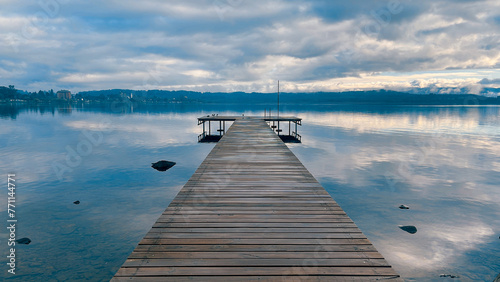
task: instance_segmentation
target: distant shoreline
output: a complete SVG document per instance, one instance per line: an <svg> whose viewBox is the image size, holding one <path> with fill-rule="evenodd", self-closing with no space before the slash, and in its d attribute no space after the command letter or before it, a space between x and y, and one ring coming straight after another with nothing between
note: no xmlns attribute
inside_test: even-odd
<svg viewBox="0 0 500 282"><path fill-rule="evenodd" d="M102 104L109 103L156 104L206 104L269 105L277 104L277 93L213 92L177 91L159 90L137 90L117 89L79 92L73 96L68 90L66 99L56 98L63 96L56 95L53 90L48 91L28 92L18 90L12 87L0 87L0 103L25 103L33 105L42 104ZM280 93L280 105L334 105L338 104L369 105L494 105L500 105L500 89L488 89L489 95L467 94L419 94L384 90L338 92Z"/></svg>

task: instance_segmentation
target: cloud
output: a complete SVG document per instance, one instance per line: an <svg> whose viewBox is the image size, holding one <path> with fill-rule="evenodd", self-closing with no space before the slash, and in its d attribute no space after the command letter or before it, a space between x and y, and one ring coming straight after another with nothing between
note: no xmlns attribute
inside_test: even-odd
<svg viewBox="0 0 500 282"><path fill-rule="evenodd" d="M0 82L28 90L68 88L74 91L116 88L149 89L186 89L204 91L264 91L272 81L280 79L297 91L335 91L392 87L401 89L412 86L417 80L409 78L416 72L436 74L447 70L470 70L472 76L441 78L443 84L453 85L457 79L463 79L471 89L483 78L476 78L479 71L499 69L500 63L500 42L498 16L493 12L500 7L496 1L452 1L448 0L411 2L403 0L371 1L260 1L235 0L195 1L110 1L104 2L86 1L47 0L36 2L3 1L0 16ZM151 84L151 73L161 73L162 78ZM376 77L377 83L365 83L358 78ZM496 74L491 79L500 79L500 75ZM164 64L173 60L176 64Z"/></svg>
<svg viewBox="0 0 500 282"><path fill-rule="evenodd" d="M496 84L500 84L500 79L491 79L486 78L482 79L479 83L481 84L488 85Z"/></svg>

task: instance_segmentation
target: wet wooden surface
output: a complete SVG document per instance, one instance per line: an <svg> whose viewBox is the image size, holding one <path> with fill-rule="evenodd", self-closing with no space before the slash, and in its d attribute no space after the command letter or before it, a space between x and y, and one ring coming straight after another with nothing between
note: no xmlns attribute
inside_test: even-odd
<svg viewBox="0 0 500 282"><path fill-rule="evenodd" d="M236 121L207 157L118 271L112 281L341 281L400 280L398 275L345 213L288 148L262 119L244 118Z"/></svg>

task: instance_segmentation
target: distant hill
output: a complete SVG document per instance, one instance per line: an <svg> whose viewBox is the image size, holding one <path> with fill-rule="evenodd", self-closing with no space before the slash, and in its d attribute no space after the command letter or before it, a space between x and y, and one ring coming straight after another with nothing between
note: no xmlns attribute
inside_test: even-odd
<svg viewBox="0 0 500 282"><path fill-rule="evenodd" d="M463 94L414 94L394 91L378 90L371 91L331 92L297 93L280 93L280 103L285 104L336 104L340 103L359 104L386 104L409 105L469 105L500 104L500 98L495 96L488 97L483 95ZM78 93L82 98L99 97L126 97L131 98L137 101L156 101L160 100L167 101L208 103L255 104L273 104L277 103L277 93L256 93L234 92L230 93L156 90L141 91L121 89L114 89L112 90L88 91Z"/></svg>
<svg viewBox="0 0 500 282"><path fill-rule="evenodd" d="M52 89L48 91L28 92L15 89L12 84L8 87L0 86L0 102L19 101L25 101L29 103L75 103L84 102L91 103L95 102L101 103L130 100L137 103L150 104L177 103L230 104L237 104L244 105L248 104L257 105L262 104L275 105L277 101L277 93L213 92L176 91L160 90L140 90L116 89L79 92L70 99L66 100L57 99ZM500 105L500 88L485 88L481 90L482 95L466 94L468 90L460 88L435 88L441 94L427 93L428 89L421 89L422 92L417 92L414 88L412 93L384 90L337 92L291 93L280 93L280 104L307 104L311 105L336 104L360 104L415 105Z"/></svg>

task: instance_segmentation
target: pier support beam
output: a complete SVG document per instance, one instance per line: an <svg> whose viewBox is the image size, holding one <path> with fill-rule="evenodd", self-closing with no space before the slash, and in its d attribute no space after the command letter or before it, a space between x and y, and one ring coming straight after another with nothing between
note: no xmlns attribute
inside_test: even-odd
<svg viewBox="0 0 500 282"><path fill-rule="evenodd" d="M216 116L215 115L198 118L198 125L203 124L203 133L198 136L198 142L218 142L226 132L226 121L235 121L244 118L243 116ZM245 117L248 118L255 118L263 120L269 123L274 132L285 142L290 143L301 143L301 136L297 134L297 124L300 125L301 119L296 117L290 117L282 116L278 118L276 117L268 116L264 118L252 117ZM217 132L212 135L211 122L218 122L219 124ZM282 122L289 122L289 127L288 134L287 136L282 127ZM291 132L291 125L292 121L296 125L295 132ZM208 132L207 134L205 123L206 121L208 124Z"/></svg>

